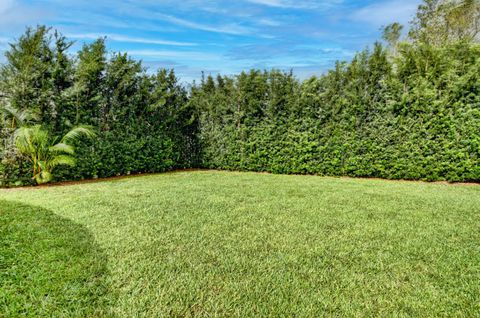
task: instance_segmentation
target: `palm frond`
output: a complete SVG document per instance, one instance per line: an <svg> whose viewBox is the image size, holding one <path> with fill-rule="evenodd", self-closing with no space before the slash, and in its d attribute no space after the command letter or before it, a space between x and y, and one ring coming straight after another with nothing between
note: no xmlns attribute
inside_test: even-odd
<svg viewBox="0 0 480 318"><path fill-rule="evenodd" d="M37 163L40 168L41 171L49 169L48 168L47 164L49 163L43 160L39 160Z"/></svg>
<svg viewBox="0 0 480 318"><path fill-rule="evenodd" d="M25 154L30 151L34 149L32 146L31 139L31 128L26 127L22 127L22 128L16 130L14 134L14 137L16 146L20 152Z"/></svg>
<svg viewBox="0 0 480 318"><path fill-rule="evenodd" d="M40 117L39 114L33 111L29 110L25 109L27 110L23 110L19 111L18 116L19 118L24 124L33 121L38 121Z"/></svg>
<svg viewBox="0 0 480 318"><path fill-rule="evenodd" d="M53 175L48 171L42 171L36 175L35 178L36 182L39 184L47 183L51 181L53 177Z"/></svg>
<svg viewBox="0 0 480 318"><path fill-rule="evenodd" d="M75 149L73 146L63 143L58 143L51 147L50 146L50 151L54 153L63 153L67 154L72 155L75 153Z"/></svg>
<svg viewBox="0 0 480 318"><path fill-rule="evenodd" d="M31 127L21 127L15 131L14 136L15 144L20 153L24 155L32 161L41 160L39 159L47 157L50 152L50 145L51 140L48 131L44 129L41 125L36 125Z"/></svg>
<svg viewBox="0 0 480 318"><path fill-rule="evenodd" d="M94 131L92 126L82 125L83 126L78 126L69 131L61 140L61 143L69 144L74 142L78 140L79 138L83 137L92 138L96 136L96 134Z"/></svg>
<svg viewBox="0 0 480 318"><path fill-rule="evenodd" d="M38 114L37 114L32 111L27 109L23 110L19 110L15 108L8 104L1 107L0 108L0 113L3 114L4 118L12 121L12 128L13 128L24 125L29 122L32 121L38 120Z"/></svg>
<svg viewBox="0 0 480 318"><path fill-rule="evenodd" d="M71 167L75 166L76 162L76 159L73 157L69 155L60 155L53 157L49 163L51 169L59 165L66 165Z"/></svg>
<svg viewBox="0 0 480 318"><path fill-rule="evenodd" d="M74 166L76 162L74 155L76 150L71 143L82 136L92 137L96 135L91 128L87 126L76 127L70 131L63 137L59 143L55 143L57 139L49 134L51 133L40 125L36 125L31 127L22 127L16 130L14 134L17 149L31 161L33 170L33 177L39 183L45 183L50 181L53 177L52 173L55 167L61 165Z"/></svg>
<svg viewBox="0 0 480 318"><path fill-rule="evenodd" d="M36 139L39 139L35 135L38 131L37 127L21 127L14 132L15 143L17 147L20 152L26 155L30 155L36 151Z"/></svg>

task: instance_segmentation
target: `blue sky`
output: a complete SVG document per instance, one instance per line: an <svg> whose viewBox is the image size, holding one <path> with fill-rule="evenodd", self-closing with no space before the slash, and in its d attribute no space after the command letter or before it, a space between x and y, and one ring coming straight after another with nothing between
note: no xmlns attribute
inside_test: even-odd
<svg viewBox="0 0 480 318"><path fill-rule="evenodd" d="M161 67L174 68L183 81L198 79L203 71L214 74L234 74L251 68L293 70L298 77L303 78L324 72L330 68L336 60L348 60L358 51L373 43L379 37L382 26L395 21L407 24L421 0L390 0L382 1L360 0L335 0L325 1L303 0L240 0L232 1L210 0L75 0L0 0L0 51L5 50L8 42L16 38L29 26L43 24L54 27L76 42L71 51L76 52L84 42L89 42L100 36L107 36L108 49L112 52L127 52L136 59L140 59L152 71Z"/></svg>

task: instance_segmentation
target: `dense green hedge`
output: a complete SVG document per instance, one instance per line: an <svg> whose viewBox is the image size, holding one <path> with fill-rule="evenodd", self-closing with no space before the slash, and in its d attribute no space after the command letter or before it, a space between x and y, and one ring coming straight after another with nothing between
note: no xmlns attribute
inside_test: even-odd
<svg viewBox="0 0 480 318"><path fill-rule="evenodd" d="M299 82L291 74L274 71L270 72L251 71L233 78L221 77L215 79L208 77L193 91L192 100L199 110L202 167L284 173L307 173L387 178L462 181L480 181L480 46L472 44L458 43L439 48L426 45L401 44L398 53L394 55L377 43L372 51L367 50L357 55L351 63L338 63L334 70L323 76Z"/></svg>
<svg viewBox="0 0 480 318"><path fill-rule="evenodd" d="M52 135L60 136L73 127L80 124L93 126L98 136L92 141L84 141L77 145L77 166L57 169L55 173L56 180L106 177L133 173L166 171L170 169L196 166L198 148L196 140L197 123L194 116L194 110L188 102L188 92L178 81L173 71L161 69L155 74L148 73L139 62L133 60L125 54L107 54L104 38L84 46L75 58L66 53L71 44L66 38L44 27L28 30L6 54L7 61L0 69L0 107L12 108L21 115L23 111L37 116L23 125L40 123L48 128ZM0 152L0 184L23 184L32 182L30 166L15 150L9 116L3 116L2 129Z"/></svg>
<svg viewBox="0 0 480 318"><path fill-rule="evenodd" d="M154 75L147 73L140 63L123 54L107 54L103 38L84 46L74 59L66 53L71 44L62 36L43 27L26 31L6 55L7 61L0 69L0 83L1 107L9 106L19 112L28 111L38 116L31 122L44 124L55 135L61 135L77 124L93 125L98 134L95 140L81 142L77 147L78 164L73 168L58 169L55 175L57 180L92 178L193 167L310 174L453 181L480 181L480 46L472 41L455 41L439 46L418 42L407 42L385 47L377 43L372 49L361 52L350 62L339 62L327 74L301 81L291 74L275 70L243 72L237 76L204 77L200 83L188 89L179 84L173 71L160 70ZM2 116L0 184L28 184L31 167L14 151L9 116Z"/></svg>

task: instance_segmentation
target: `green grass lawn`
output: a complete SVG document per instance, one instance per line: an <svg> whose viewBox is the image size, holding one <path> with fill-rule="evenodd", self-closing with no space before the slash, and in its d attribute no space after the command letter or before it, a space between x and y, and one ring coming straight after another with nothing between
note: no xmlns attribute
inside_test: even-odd
<svg viewBox="0 0 480 318"><path fill-rule="evenodd" d="M39 188L0 190L0 316L15 316L19 315L80 317L91 316L147 317L168 316L242 317L277 316L318 317L322 316L463 317L480 316L480 186L470 186L261 174L205 171L172 173L95 183Z"/></svg>

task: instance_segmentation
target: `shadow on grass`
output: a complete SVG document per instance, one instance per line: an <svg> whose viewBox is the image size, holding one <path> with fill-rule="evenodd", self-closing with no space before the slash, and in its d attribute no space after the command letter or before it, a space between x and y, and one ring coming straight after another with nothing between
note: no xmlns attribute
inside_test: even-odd
<svg viewBox="0 0 480 318"><path fill-rule="evenodd" d="M106 259L90 232L84 227L42 208L0 200L0 316L7 317L27 316L36 317L44 316L53 317L95 317L107 315L108 301L106 282Z"/></svg>

